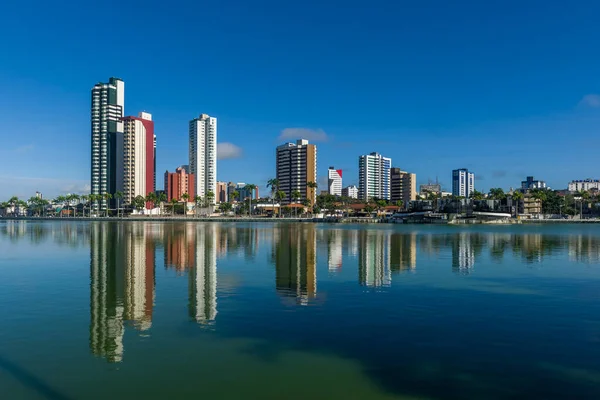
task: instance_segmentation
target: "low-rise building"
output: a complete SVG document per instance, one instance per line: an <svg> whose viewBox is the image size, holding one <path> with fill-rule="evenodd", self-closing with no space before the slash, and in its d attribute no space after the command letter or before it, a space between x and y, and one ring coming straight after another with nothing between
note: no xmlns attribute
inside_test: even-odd
<svg viewBox="0 0 600 400"><path fill-rule="evenodd" d="M531 193L526 193L523 197L523 210L524 214L542 214L542 204L541 200L536 199Z"/></svg>
<svg viewBox="0 0 600 400"><path fill-rule="evenodd" d="M525 180L521 182L521 188L524 192L526 190L539 189L544 189L548 188L545 182L546 181L535 180L533 176L528 176Z"/></svg>
<svg viewBox="0 0 600 400"><path fill-rule="evenodd" d="M195 175L187 173L185 166L179 166L174 173L166 171L164 177L164 186L168 201L171 201L172 199L181 200L182 195L186 192L191 200L195 197L194 176Z"/></svg>
<svg viewBox="0 0 600 400"><path fill-rule="evenodd" d="M441 185L438 183L427 183L429 184L424 184L420 185L419 190L420 197L421 196L426 196L427 193L433 193L437 194L441 193Z"/></svg>
<svg viewBox="0 0 600 400"><path fill-rule="evenodd" d="M600 190L600 180L596 179L586 179L582 180L573 180L568 184L568 188L569 192L589 191L593 189Z"/></svg>
<svg viewBox="0 0 600 400"><path fill-rule="evenodd" d="M342 189L342 196L350 198L357 199L358 197L358 187L355 185L351 185Z"/></svg>

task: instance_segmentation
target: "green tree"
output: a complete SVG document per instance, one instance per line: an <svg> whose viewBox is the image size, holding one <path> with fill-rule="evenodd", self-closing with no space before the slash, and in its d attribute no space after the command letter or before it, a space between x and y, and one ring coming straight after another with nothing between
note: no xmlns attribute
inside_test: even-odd
<svg viewBox="0 0 600 400"><path fill-rule="evenodd" d="M219 207L223 215L225 215L231 211L233 207L233 206L231 203L227 202L223 202L222 204L221 202Z"/></svg>
<svg viewBox="0 0 600 400"><path fill-rule="evenodd" d="M516 191L512 193L512 198L515 203L515 218L518 218L520 205L523 199L523 195L520 191Z"/></svg>
<svg viewBox="0 0 600 400"><path fill-rule="evenodd" d="M190 200L190 195L187 193L183 193L181 196L182 201L183 199L184 205L184 216L187 217L187 205L189 198Z"/></svg>
<svg viewBox="0 0 600 400"><path fill-rule="evenodd" d="M193 197L195 207L194 208L196 218L198 215L198 210L203 201L203 200L202 196L198 195L195 195L194 198Z"/></svg>
<svg viewBox="0 0 600 400"><path fill-rule="evenodd" d="M116 203L117 209L117 217L121 216L120 215L120 210L122 201L124 197L124 193L121 191L117 191L114 193L114 197L117 201L117 205Z"/></svg>
<svg viewBox="0 0 600 400"><path fill-rule="evenodd" d="M158 195L154 192L150 192L145 196L146 203L150 203L152 208L152 209L156 208L156 203L160 202L159 201Z"/></svg>
<svg viewBox="0 0 600 400"><path fill-rule="evenodd" d="M296 190L291 193L291 197L294 203L297 203L300 198L301 200L302 194L297 190ZM295 216L297 217L297 207L294 207Z"/></svg>
<svg viewBox="0 0 600 400"><path fill-rule="evenodd" d="M108 217L109 213L109 207L110 201L112 198L113 197L112 194L108 193L105 193L103 196L103 198L106 203L106 207L105 216Z"/></svg>
<svg viewBox="0 0 600 400"><path fill-rule="evenodd" d="M257 187L255 184L248 184L244 187L249 191L250 196L249 197L249 206L248 215L250 216L252 213L252 203L253 193Z"/></svg>
<svg viewBox="0 0 600 400"><path fill-rule="evenodd" d="M501 188L491 188L489 192L489 197L494 200L502 200L506 198L506 194L505 194L503 189Z"/></svg>
<svg viewBox="0 0 600 400"><path fill-rule="evenodd" d="M318 187L317 183L315 182L310 181L308 182L307 183L307 188L309 189L307 192L307 197L311 202L311 206L315 198L316 191Z"/></svg>
<svg viewBox="0 0 600 400"><path fill-rule="evenodd" d="M140 211L144 209L147 200L146 197L139 195L132 200L132 205L136 210Z"/></svg>
<svg viewBox="0 0 600 400"><path fill-rule="evenodd" d="M166 193L162 192L157 196L157 201L159 202L160 206L160 212L162 216L163 212L164 203L167 202L167 197Z"/></svg>
<svg viewBox="0 0 600 400"><path fill-rule="evenodd" d="M208 191L206 194L205 198L207 203L207 207L214 205L215 194L211 191Z"/></svg>
<svg viewBox="0 0 600 400"><path fill-rule="evenodd" d="M483 200L484 196L483 193L480 192L476 190L473 190L470 194L470 199L475 200Z"/></svg>
<svg viewBox="0 0 600 400"><path fill-rule="evenodd" d="M267 183L267 187L271 189L271 193L272 207L273 212L272 216L274 217L275 216L274 207L275 199L275 195L279 189L279 180L276 178L271 178L273 179L269 179Z"/></svg>
<svg viewBox="0 0 600 400"><path fill-rule="evenodd" d="M375 209L374 205L368 204L364 207L364 211L371 217L372 217L372 214Z"/></svg>
<svg viewBox="0 0 600 400"><path fill-rule="evenodd" d="M178 200L174 198L172 198L170 202L172 207L172 216L176 215L175 214L175 207L178 203Z"/></svg>

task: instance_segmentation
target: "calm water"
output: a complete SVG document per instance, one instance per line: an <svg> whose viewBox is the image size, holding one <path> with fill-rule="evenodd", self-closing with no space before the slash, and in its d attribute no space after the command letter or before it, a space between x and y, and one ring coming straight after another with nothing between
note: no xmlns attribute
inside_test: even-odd
<svg viewBox="0 0 600 400"><path fill-rule="evenodd" d="M500 226L496 227L358 226L297 224L2 222L0 226L0 390L2 399L172 399L185 398L230 399L401 399L600 398L600 226Z"/></svg>

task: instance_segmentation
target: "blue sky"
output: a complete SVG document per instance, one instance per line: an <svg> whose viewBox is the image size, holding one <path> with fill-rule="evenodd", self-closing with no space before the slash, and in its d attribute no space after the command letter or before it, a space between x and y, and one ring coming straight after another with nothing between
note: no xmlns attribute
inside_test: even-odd
<svg viewBox="0 0 600 400"><path fill-rule="evenodd" d="M344 185L357 183L357 156L374 150L392 158L394 165L415 173L420 184L437 177L448 190L452 168L468 167L477 174L476 188L486 191L491 187L517 187L527 174L546 181L554 188L565 188L569 179L600 178L598 155L600 144L600 31L597 18L600 13L600 2L496 1L301 1L224 1L162 2L151 1L55 2L35 1L6 3L0 16L0 132L0 200L13 195L29 198L37 189L49 196L72 191L86 191L89 183L90 90L95 83L116 75L126 81L126 114L134 115L143 110L153 114L158 140L158 183L164 172L187 162L187 123L200 112L219 118L219 143L230 143L228 157L219 161L218 180L260 184L275 175L274 147L296 132L317 139L320 184L329 165L344 169Z"/></svg>

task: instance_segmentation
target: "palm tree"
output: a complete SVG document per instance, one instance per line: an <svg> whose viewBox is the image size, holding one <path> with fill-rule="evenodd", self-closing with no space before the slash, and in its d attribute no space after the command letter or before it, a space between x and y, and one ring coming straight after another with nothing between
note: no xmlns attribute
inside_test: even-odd
<svg viewBox="0 0 600 400"><path fill-rule="evenodd" d="M106 193L102 196L106 203L106 207L105 216L108 217L109 207L109 200L113 197L111 193Z"/></svg>
<svg viewBox="0 0 600 400"><path fill-rule="evenodd" d="M547 199L547 195L545 191L540 189L533 189L531 192L532 196L535 200L540 201L542 212L544 203Z"/></svg>
<svg viewBox="0 0 600 400"><path fill-rule="evenodd" d="M516 202L515 209L515 218L518 218L519 213L519 209L520 203L523 199L523 197L524 197L522 193L518 191L515 191L512 195L512 200Z"/></svg>
<svg viewBox="0 0 600 400"><path fill-rule="evenodd" d="M296 190L292 192L291 195L292 200L296 203L302 196L302 194L297 190ZM297 207L294 207L295 215L297 218Z"/></svg>
<svg viewBox="0 0 600 400"><path fill-rule="evenodd" d="M251 216L252 212L252 203L253 191L255 191L257 187L257 185L253 184L248 184L244 187L249 191L249 206L248 215Z"/></svg>
<svg viewBox="0 0 600 400"><path fill-rule="evenodd" d="M284 191L280 190L278 190L275 195L278 200L280 209L279 207L279 209L281 215L282 205L282 200L286 198L286 194Z"/></svg>
<svg viewBox="0 0 600 400"><path fill-rule="evenodd" d="M210 191L208 191L205 196L207 201L209 205L214 205L213 200L214 202L215 196L214 192Z"/></svg>
<svg viewBox="0 0 600 400"><path fill-rule="evenodd" d="M484 197L483 193L480 192L476 190L474 190L470 193L469 197L474 200L482 200Z"/></svg>
<svg viewBox="0 0 600 400"><path fill-rule="evenodd" d="M189 198L190 200L190 195L187 193L183 193L181 196L181 198L184 202L184 216L187 217L187 205Z"/></svg>
<svg viewBox="0 0 600 400"><path fill-rule="evenodd" d="M239 197L240 195L238 191L233 191L230 196L231 197L232 197L234 201L235 201L240 198Z"/></svg>
<svg viewBox="0 0 600 400"><path fill-rule="evenodd" d="M163 213L163 208L164 204L167 200L167 196L166 193L162 192L158 195L157 194L156 202L158 202L160 207L160 212L162 216Z"/></svg>
<svg viewBox="0 0 600 400"><path fill-rule="evenodd" d="M124 197L124 193L121 191L116 191L114 195L114 197L117 201L117 217L119 217L119 214L121 202Z"/></svg>
<svg viewBox="0 0 600 400"><path fill-rule="evenodd" d="M314 201L316 190L318 187L317 183L313 182L307 182L307 188L309 188L307 195L307 198L311 201L311 206L315 205L313 203Z"/></svg>
<svg viewBox="0 0 600 400"><path fill-rule="evenodd" d="M197 196L194 196L195 210L195 214L197 218L198 215L198 209L203 200L201 196L199 195L195 195Z"/></svg>
<svg viewBox="0 0 600 400"><path fill-rule="evenodd" d="M81 195L81 199L83 204L82 210L83 212L82 217L85 217L85 210L87 203L89 199L89 195Z"/></svg>
<svg viewBox="0 0 600 400"><path fill-rule="evenodd" d="M506 194L504 192L502 188L491 188L489 192L489 195L491 199L496 200L502 200L506 198Z"/></svg>
<svg viewBox="0 0 600 400"><path fill-rule="evenodd" d="M276 193L279 189L279 181L277 178L273 178L268 180L267 184L267 188L271 188L271 192L272 206L273 212L272 216L274 217L275 216L274 209L275 195Z"/></svg>
<svg viewBox="0 0 600 400"><path fill-rule="evenodd" d="M154 209L156 205L156 204L159 200L158 197L155 192L149 192L146 196L145 200L146 200L147 203L151 203L152 205L152 209Z"/></svg>
<svg viewBox="0 0 600 400"><path fill-rule="evenodd" d="M172 216L176 215L174 213L174 211L175 207L178 202L179 201L175 198L172 198L170 202L172 207Z"/></svg>

